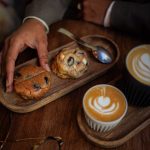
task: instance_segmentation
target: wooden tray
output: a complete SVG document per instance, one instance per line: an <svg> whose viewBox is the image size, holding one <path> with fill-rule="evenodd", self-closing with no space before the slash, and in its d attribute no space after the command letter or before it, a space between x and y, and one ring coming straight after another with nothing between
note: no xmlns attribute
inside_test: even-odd
<svg viewBox="0 0 150 150"><path fill-rule="evenodd" d="M1 103L9 109L15 112L21 113L25 113L30 112L39 108L51 102L68 93L85 84L108 71L111 67L115 65L118 60L120 55L118 47L113 41L105 37L97 35L90 35L82 38L84 39L84 40L94 45L97 45L102 46L111 52L114 57L113 62L110 64L103 64L98 62L90 53L91 52L87 52L89 60L89 67L87 72L80 78L75 80L69 79L61 79L51 72L51 79L52 85L51 89L44 98L38 101L32 100L25 100L20 97L13 92L8 94L9 93L5 93L2 82L1 80L0 85L0 99ZM51 63L51 61L59 51L66 47L75 47L79 46L74 42L65 45L49 52L49 63ZM16 69L18 69L23 66L29 64L38 64L37 59L33 59L29 61L16 67Z"/></svg>
<svg viewBox="0 0 150 150"><path fill-rule="evenodd" d="M110 131L102 133L97 133L99 132L93 131L87 124L84 115L83 109L81 107L79 110L77 114L77 120L79 127L81 131L88 140L93 143L101 147L106 148L114 148L119 146L123 144L138 133L150 124L150 106L144 108L129 106L128 109L128 111L126 115L123 119L120 124ZM112 84L113 82L112 80L112 83L108 83L108 84Z"/></svg>

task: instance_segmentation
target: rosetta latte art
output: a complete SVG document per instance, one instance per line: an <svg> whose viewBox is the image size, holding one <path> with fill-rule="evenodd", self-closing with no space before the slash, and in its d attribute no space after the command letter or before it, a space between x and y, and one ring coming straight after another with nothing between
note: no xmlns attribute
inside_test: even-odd
<svg viewBox="0 0 150 150"><path fill-rule="evenodd" d="M119 106L119 103L117 102L111 102L111 99L108 97L100 96L96 98L95 99L91 97L90 98L88 102L89 106L95 111L100 114L102 114L109 115L114 113L118 110Z"/></svg>
<svg viewBox="0 0 150 150"><path fill-rule="evenodd" d="M135 59L133 59L132 64L133 69L136 75L144 81L149 82L150 82L150 55L147 53L145 53L140 56L135 57Z"/></svg>

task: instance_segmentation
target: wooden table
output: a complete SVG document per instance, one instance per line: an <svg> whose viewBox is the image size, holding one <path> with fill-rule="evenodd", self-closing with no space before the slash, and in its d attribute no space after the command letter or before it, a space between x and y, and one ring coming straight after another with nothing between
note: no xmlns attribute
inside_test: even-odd
<svg viewBox="0 0 150 150"><path fill-rule="evenodd" d="M59 27L63 27L68 29L81 37L86 35L93 34L98 34L106 36L113 39L118 45L121 53L121 57L117 65L110 70L105 74L97 79L89 83L49 104L48 105L33 112L25 114L21 114L13 113L12 123L12 127L7 141L4 147L5 150L27 150L31 148L32 142L28 141L29 142L10 142L18 139L40 137L51 135L56 136L60 136L64 141L63 150L96 150L103 149L92 144L84 138L78 127L76 118L78 109L81 103L83 95L88 88L94 85L101 83L108 83L116 77L120 75L122 70L124 66L124 60L126 55L129 50L135 46L140 44L149 43L150 41L131 36L131 35L110 30L88 23L77 21L73 21L69 20L56 23L50 27L50 34L48 37L49 44L48 49L50 50L54 49L71 41L71 40L61 34L56 32ZM150 126L142 131L133 138L123 145L114 149L119 150L148 150L150 146ZM0 140L3 140L6 133L9 125L8 120L8 114L11 112L1 105L0 106ZM20 61L29 59L34 55L34 51L29 50L20 56Z"/></svg>

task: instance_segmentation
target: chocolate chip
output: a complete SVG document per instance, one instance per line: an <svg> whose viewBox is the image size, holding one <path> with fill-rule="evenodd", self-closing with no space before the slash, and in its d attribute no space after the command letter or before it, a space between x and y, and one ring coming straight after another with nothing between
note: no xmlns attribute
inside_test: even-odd
<svg viewBox="0 0 150 150"><path fill-rule="evenodd" d="M21 77L21 72L20 74L17 70L15 73L15 78L17 78Z"/></svg>
<svg viewBox="0 0 150 150"><path fill-rule="evenodd" d="M67 62L69 66L72 66L74 63L74 58L73 57L69 57L68 61Z"/></svg>
<svg viewBox="0 0 150 150"><path fill-rule="evenodd" d="M75 54L77 51L76 49L73 53Z"/></svg>
<svg viewBox="0 0 150 150"><path fill-rule="evenodd" d="M76 52L79 54L84 55L84 53L85 52L81 51Z"/></svg>
<svg viewBox="0 0 150 150"><path fill-rule="evenodd" d="M40 84L36 83L34 84L33 85L34 89L38 90L42 89L41 88Z"/></svg>
<svg viewBox="0 0 150 150"><path fill-rule="evenodd" d="M49 82L48 77L44 77L44 79L47 85Z"/></svg>

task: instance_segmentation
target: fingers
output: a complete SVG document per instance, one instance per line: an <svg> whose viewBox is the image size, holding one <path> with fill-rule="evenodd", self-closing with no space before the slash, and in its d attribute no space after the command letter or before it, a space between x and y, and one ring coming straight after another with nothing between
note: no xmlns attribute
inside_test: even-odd
<svg viewBox="0 0 150 150"><path fill-rule="evenodd" d="M106 14L107 10L110 5L112 1L113 0L84 0L83 3L83 16L85 17L83 17L85 21L87 21L98 24L103 25L104 23L104 18Z"/></svg>
<svg viewBox="0 0 150 150"><path fill-rule="evenodd" d="M6 71L5 67L6 63L5 65L6 61L5 62L6 54L8 47L9 43L9 39L8 37L5 41L5 43L1 53L1 62L0 60L1 68L1 74L3 77Z"/></svg>
<svg viewBox="0 0 150 150"><path fill-rule="evenodd" d="M2 54L2 59L3 57L5 61L1 61L3 62L1 63L6 62L5 68L6 72L6 90L7 92L11 92L12 90L13 81L15 64L17 58L19 53L23 51L26 47L36 48L37 50L41 66L47 70L49 71L48 61L47 42L47 37L45 31L45 29L42 24L37 21L34 19L30 19L24 22L20 28L11 35L12 36L8 38L5 43L5 46L4 50Z"/></svg>
<svg viewBox="0 0 150 150"><path fill-rule="evenodd" d="M83 9L84 7L83 12L83 19L86 21L90 22L94 20L95 16L95 14L92 8L92 4L90 4L90 1L84 0L83 3Z"/></svg>
<svg viewBox="0 0 150 150"><path fill-rule="evenodd" d="M50 71L50 69L48 63L48 56L47 43L47 39L43 38L41 38L43 39L39 41L38 44L37 50L40 64L45 70Z"/></svg>
<svg viewBox="0 0 150 150"><path fill-rule="evenodd" d="M6 92L11 92L13 89L13 79L14 75L15 63L19 53L20 49L24 48L23 47L21 44L16 41L11 42L13 41L11 40L10 40L6 47L8 47L6 55Z"/></svg>
<svg viewBox="0 0 150 150"><path fill-rule="evenodd" d="M15 63L15 59L10 59L6 60L9 62L6 64L6 74L7 72L6 81L6 92L11 92L13 89L13 81L14 71Z"/></svg>

